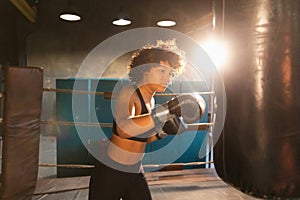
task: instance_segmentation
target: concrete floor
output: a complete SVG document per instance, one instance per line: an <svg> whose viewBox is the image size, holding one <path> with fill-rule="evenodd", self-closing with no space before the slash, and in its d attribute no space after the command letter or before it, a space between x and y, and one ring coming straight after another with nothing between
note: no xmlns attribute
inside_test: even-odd
<svg viewBox="0 0 300 200"><path fill-rule="evenodd" d="M148 181L153 198L153 200L199 200L204 199L215 200L224 199L233 200L237 199L252 200L257 199L241 192L238 190L222 181L217 175L214 169L195 169L191 170L169 171L145 173ZM88 198L88 187L89 177L87 176L82 177L60 178L56 178L56 167L39 167L39 179L33 200L55 200L59 199L70 200L84 200ZM49 163L56 164L56 141L55 137L41 137L40 154L40 163Z"/></svg>

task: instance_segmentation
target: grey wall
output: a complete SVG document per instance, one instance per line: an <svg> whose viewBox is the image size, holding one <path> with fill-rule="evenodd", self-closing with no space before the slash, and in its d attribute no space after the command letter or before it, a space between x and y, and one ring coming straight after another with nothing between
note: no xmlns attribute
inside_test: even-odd
<svg viewBox="0 0 300 200"><path fill-rule="evenodd" d="M27 66L36 66L43 67L44 71L44 87L56 88L56 79L61 79L74 78L81 64L91 50L101 42L101 38L91 34L87 36L82 36L82 33L72 34L64 32L52 33L50 32L38 31L29 35L27 41ZM118 78L123 76L126 74L127 70L126 66L130 57L127 54L112 63L110 67L103 73L102 78ZM42 120L55 120L55 93L49 92L45 92L43 98L43 105ZM49 135L55 134L55 127L45 125L43 129L43 134ZM100 78L88 73L80 77L84 78Z"/></svg>

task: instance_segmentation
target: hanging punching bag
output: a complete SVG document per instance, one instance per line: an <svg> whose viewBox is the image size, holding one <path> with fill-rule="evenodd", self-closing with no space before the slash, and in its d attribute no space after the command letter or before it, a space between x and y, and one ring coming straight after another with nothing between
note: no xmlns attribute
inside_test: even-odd
<svg viewBox="0 0 300 200"><path fill-rule="evenodd" d="M231 60L224 67L222 71L227 98L227 107L226 118L223 132L214 148L214 160L217 173L223 180L244 192L260 198L281 198L300 199L300 11L300 0L242 0L238 1L232 0L222 1L224 18L223 31L224 37L230 45Z"/></svg>

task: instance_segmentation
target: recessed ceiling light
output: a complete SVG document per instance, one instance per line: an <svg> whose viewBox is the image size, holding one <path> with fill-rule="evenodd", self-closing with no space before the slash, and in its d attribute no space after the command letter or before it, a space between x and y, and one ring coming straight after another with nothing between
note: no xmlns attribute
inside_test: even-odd
<svg viewBox="0 0 300 200"><path fill-rule="evenodd" d="M123 26L131 24L131 21L126 19L118 19L116 20L115 20L111 23L118 26Z"/></svg>
<svg viewBox="0 0 300 200"><path fill-rule="evenodd" d="M157 24L158 26L165 27L169 27L177 25L176 24L176 22L172 20L160 20L162 21L158 21Z"/></svg>
<svg viewBox="0 0 300 200"><path fill-rule="evenodd" d="M60 18L67 21L77 21L81 20L81 17L79 15L72 13L64 13L60 15Z"/></svg>

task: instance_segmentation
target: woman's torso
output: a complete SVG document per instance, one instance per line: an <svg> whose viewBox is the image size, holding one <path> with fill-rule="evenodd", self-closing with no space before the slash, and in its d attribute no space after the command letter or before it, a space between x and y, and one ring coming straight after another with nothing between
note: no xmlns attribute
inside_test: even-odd
<svg viewBox="0 0 300 200"><path fill-rule="evenodd" d="M147 138L132 137L124 138L118 135L117 128L116 129L117 123L116 125L114 120L113 134L112 132L112 134L111 143L108 148L108 154L111 159L122 164L129 165L135 164L141 161L142 157L143 158L147 142ZM132 95L135 95L135 98L133 98L134 103L133 101L135 111L135 115L147 114L151 108L151 100L153 99L144 99L141 93L138 88L134 88L136 92Z"/></svg>

